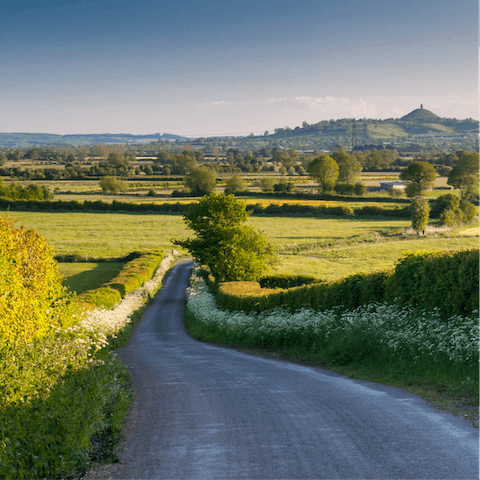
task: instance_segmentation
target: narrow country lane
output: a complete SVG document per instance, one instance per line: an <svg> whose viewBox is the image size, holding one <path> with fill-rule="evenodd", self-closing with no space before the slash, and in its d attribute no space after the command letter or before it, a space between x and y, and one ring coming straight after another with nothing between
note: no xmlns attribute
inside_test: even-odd
<svg viewBox="0 0 480 480"><path fill-rule="evenodd" d="M190 338L183 327L184 300L191 264L186 261L174 267L160 292L136 328L129 345L121 350L121 357L132 373L135 391L135 400L124 448L109 478L142 479L461 479L478 479L478 430L462 419L437 410L418 397L396 388L350 379L335 373L200 343Z"/></svg>

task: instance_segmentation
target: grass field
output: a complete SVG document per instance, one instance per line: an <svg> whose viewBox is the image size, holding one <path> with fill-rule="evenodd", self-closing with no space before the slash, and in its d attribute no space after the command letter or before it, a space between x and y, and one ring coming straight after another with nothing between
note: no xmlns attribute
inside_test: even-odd
<svg viewBox="0 0 480 480"><path fill-rule="evenodd" d="M77 263L59 263L59 269L61 274L65 277L63 285L67 286L70 290L80 294L87 290L98 288L108 282L118 274L122 268L123 263L115 262L93 263Z"/></svg>
<svg viewBox="0 0 480 480"><path fill-rule="evenodd" d="M282 270L287 270L290 274L301 275L306 274L320 277L323 280L335 280L359 272L369 273L375 271L393 268L398 259L402 258L407 251L415 252L421 250L440 250L444 251L455 250L461 250L467 248L478 248L478 238L471 237L439 238L421 238L411 240L383 241L376 243L367 243L359 245L309 250L294 254L285 254L281 255Z"/></svg>
<svg viewBox="0 0 480 480"><path fill-rule="evenodd" d="M369 272L393 267L404 251L433 250L456 250L468 248L478 248L478 228L469 226L447 232L449 239L444 234L428 237L410 237L406 240L393 236L403 233L410 224L409 220L291 217L272 217L254 216L249 219L250 224L263 230L269 241L278 248L281 253L276 271L280 273L310 275L329 280L340 278L359 272ZM10 216L28 228L32 228L46 237L54 248L56 254L77 254L88 257L122 257L135 250L161 250L167 253L174 247L170 240L177 238L184 238L192 234L184 224L182 215L82 213L9 212ZM67 276L77 276L78 281L82 281L81 272L70 271ZM101 273L98 266L92 266L95 275Z"/></svg>

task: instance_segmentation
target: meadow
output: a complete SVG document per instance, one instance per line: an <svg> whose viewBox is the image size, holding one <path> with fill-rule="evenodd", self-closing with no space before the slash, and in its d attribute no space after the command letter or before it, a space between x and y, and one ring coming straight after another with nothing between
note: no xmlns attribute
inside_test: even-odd
<svg viewBox="0 0 480 480"><path fill-rule="evenodd" d="M276 217L263 215L250 217L249 224L264 231L267 238L279 251L279 261L275 271L280 274L298 274L309 275L328 280L338 279L359 272L370 272L393 267L404 251L431 250L458 250L478 247L478 229L463 227L445 232L433 232L430 236L403 235L411 223L407 220L347 218ZM18 220L17 224L33 229L46 237L57 255L76 254L86 259L113 258L121 257L137 250L161 250L167 253L173 248L172 239L189 237L191 233L184 224L183 216L178 214L148 214L80 213L8 212L11 218ZM94 270L95 275L101 273L96 262L91 259L92 266L61 264L60 269L67 276L77 275L82 271Z"/></svg>
<svg viewBox="0 0 480 480"><path fill-rule="evenodd" d="M66 263L59 263L59 271L64 277L63 285L67 286L70 290L79 294L89 290L100 288L103 284L108 282L120 272L124 264L120 262L106 262L98 263L84 262Z"/></svg>

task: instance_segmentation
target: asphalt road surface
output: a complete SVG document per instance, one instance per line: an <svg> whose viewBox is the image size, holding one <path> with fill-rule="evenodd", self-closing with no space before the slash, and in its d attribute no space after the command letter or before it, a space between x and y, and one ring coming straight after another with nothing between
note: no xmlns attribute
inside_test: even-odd
<svg viewBox="0 0 480 480"><path fill-rule="evenodd" d="M173 269L160 292L136 328L129 345L120 351L122 360L131 369L136 394L125 444L112 477L134 479L463 479L478 479L478 430L461 418L436 410L420 398L400 389L362 381L352 380L335 373L200 343L190 338L183 327L184 301L191 263L181 263Z"/></svg>

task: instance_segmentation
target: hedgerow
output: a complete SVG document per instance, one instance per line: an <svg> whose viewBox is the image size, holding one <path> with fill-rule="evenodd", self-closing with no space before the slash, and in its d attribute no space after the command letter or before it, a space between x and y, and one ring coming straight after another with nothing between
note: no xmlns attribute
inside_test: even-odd
<svg viewBox="0 0 480 480"><path fill-rule="evenodd" d="M261 289L260 284L248 285L248 289L244 290L243 285L235 282L227 282L219 284L217 295L219 305L223 308L234 310L254 311L259 312L280 306L293 312L305 306L318 310L328 309L341 305L343 309L350 310L369 303L386 302L402 305L410 305L416 308L432 309L438 307L440 313L444 319L457 315L469 315L479 306L479 250L466 250L457 252L445 252L408 254L399 262L394 270L377 272L369 274L356 274L341 280L283 289Z"/></svg>
<svg viewBox="0 0 480 480"><path fill-rule="evenodd" d="M182 203L143 203L123 202L114 200L110 203L101 200L91 201L86 200L82 202L76 201L37 201L11 200L4 198L0 198L0 209L5 209L23 211L47 211L118 212L151 212L174 213L185 213L191 205ZM281 205L271 204L264 207L261 203L247 206L247 211L253 211L253 214L281 215L342 216L377 216L399 218L410 218L410 206L391 208L386 208L376 205L353 208L347 204L338 206L322 205L317 206L285 203ZM344 197L334 199L344 201ZM386 203L389 199L382 199ZM371 198L366 201L373 201Z"/></svg>
<svg viewBox="0 0 480 480"><path fill-rule="evenodd" d="M273 275L262 277L259 281L260 286L263 288L290 288L303 285L315 283L319 283L320 281L318 278L309 276L297 275L290 275L284 274L282 275Z"/></svg>
<svg viewBox="0 0 480 480"><path fill-rule="evenodd" d="M191 278L187 302L187 318L203 324L208 331L219 334L221 339L232 343L273 347L295 347L308 354L318 354L323 360L342 365L354 362L390 362L402 364L403 368L414 365L425 371L430 368L469 375L478 388L478 382L474 381L476 371L478 376L478 310L474 310L467 316L452 316L446 324L438 308L429 311L416 309L409 305L390 305L382 303L373 303L353 309L345 309L342 304L320 311L307 307L292 312L282 306L260 312L232 311L219 309L214 295L210 292L203 279L193 274Z"/></svg>
<svg viewBox="0 0 480 480"><path fill-rule="evenodd" d="M88 304L92 304L98 307L109 308L113 308L123 297L143 284L151 277L160 264L163 259L163 253L159 252L135 252L131 254L134 258L125 264L119 274L109 282L94 290L88 290L77 297L77 301Z"/></svg>

